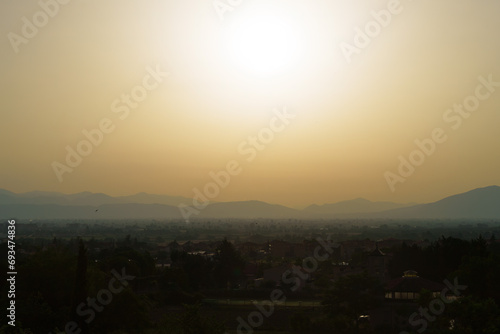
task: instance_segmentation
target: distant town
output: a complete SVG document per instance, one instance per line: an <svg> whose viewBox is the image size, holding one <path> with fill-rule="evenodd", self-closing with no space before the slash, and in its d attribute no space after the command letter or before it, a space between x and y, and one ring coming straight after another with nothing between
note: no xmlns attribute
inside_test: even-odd
<svg viewBox="0 0 500 334"><path fill-rule="evenodd" d="M495 237L500 234L500 221L340 220L325 221L281 220L198 220L187 224L183 221L124 220L17 220L16 242L18 274L16 287L18 328L24 328L22 333L76 332L80 329L89 333L124 333L137 325L137 333L189 333L195 320L200 333L392 333L417 331L428 327L437 330L460 325L456 313L461 303L476 303L478 307L488 307L500 294L494 279L499 271L500 244ZM97 297L76 302L78 294ZM484 271L480 278L473 275L475 269ZM113 280L125 284L119 290ZM426 315L422 312L424 306L432 311ZM468 320L461 320L464 327L470 327Z"/></svg>

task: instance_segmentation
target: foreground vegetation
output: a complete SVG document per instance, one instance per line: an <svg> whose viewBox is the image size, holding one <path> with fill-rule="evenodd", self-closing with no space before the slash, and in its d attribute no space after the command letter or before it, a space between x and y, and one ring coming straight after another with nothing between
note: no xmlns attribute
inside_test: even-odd
<svg viewBox="0 0 500 334"><path fill-rule="evenodd" d="M300 264L300 258L274 258L268 254L261 257L252 257L237 250L235 243L223 238L215 242L213 257L174 249L169 255L170 268L156 266L163 253L157 251L157 245L173 239L173 234L164 233L148 238L127 235L109 244L108 235L87 237L68 237L65 227L55 225L50 228L66 234L66 238L53 232L50 238L41 235L21 234L18 238L18 273L16 285L16 328L4 324L1 333L59 333L69 328L75 333L152 333L207 334L237 333L238 317L245 318L257 309L250 303L251 299L266 301L277 286L269 281L258 287L241 285L245 279L243 269L247 263L257 264L261 270L285 263ZM422 244L405 242L385 251L392 256L387 268L390 277L399 277L403 271L411 267L425 277L437 281L459 277L460 283L467 286L462 297L445 308L440 316L429 322L425 329L426 333L500 333L500 286L500 249L494 235L497 225L473 227L456 224L453 234L474 234L475 229L483 229L481 235L467 240L447 235ZM320 264L315 273L315 281L308 281L304 289L298 292L285 284L279 287L290 303L286 305L275 305L272 312L255 331L259 333L397 333L401 330L414 331L418 328L407 325L373 326L363 320L362 315L383 304L383 285L365 273L343 277L334 281L328 279L334 271L336 263L333 258ZM384 225L365 230L377 236L392 237L409 228ZM400 311L403 318L415 311L415 307L427 307L433 298L423 291L417 304ZM350 228L331 225L328 230L319 233L325 235L333 230L339 231L337 237L346 237ZM216 303L209 300L249 300L241 305ZM6 305L7 286L2 284L1 299L2 305ZM351 262L362 262L368 254L358 253ZM292 241L297 238L295 230L285 230ZM279 231L269 222L269 235ZM220 232L218 224L210 224L218 237ZM8 269L4 262L1 272L4 276ZM3 242L1 251L6 255L7 245ZM261 236L257 233L246 237ZM242 230L250 228L243 224ZM255 229L267 229L263 226Z"/></svg>

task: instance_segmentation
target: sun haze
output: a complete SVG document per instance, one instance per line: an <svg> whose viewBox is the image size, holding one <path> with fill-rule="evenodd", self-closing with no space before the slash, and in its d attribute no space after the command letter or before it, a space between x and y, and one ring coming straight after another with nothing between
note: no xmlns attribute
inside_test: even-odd
<svg viewBox="0 0 500 334"><path fill-rule="evenodd" d="M24 1L2 1L0 11L2 76L0 80L1 98L0 147L2 154L0 187L16 192L40 190L70 193L85 191L122 195L144 192L192 197L195 189L202 189L220 171L230 169L235 172L213 200L220 201L258 200L295 206L338 201L360 197L399 202L430 202L451 194L500 183L500 163L498 134L500 99L500 42L495 33L500 30L499 1L448 0L438 1L311 1L285 0L199 1L57 1L36 2Z"/></svg>

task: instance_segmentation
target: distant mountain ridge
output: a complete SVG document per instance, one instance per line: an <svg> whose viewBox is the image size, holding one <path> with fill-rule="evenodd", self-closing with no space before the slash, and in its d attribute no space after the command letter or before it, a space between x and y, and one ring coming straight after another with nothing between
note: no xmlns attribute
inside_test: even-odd
<svg viewBox="0 0 500 334"><path fill-rule="evenodd" d="M200 210L198 215L193 215L192 218L214 219L255 219L259 218L276 219L318 219L363 218L412 219L500 219L500 186L490 186L451 196L435 202L425 204L382 202L373 202L362 198L321 205L311 205L302 210L295 209L280 205L259 201L215 202ZM178 204L192 205L192 199L174 196L139 193L134 195L114 197L101 193L84 192L73 194L37 191L18 194L0 188L0 218L39 219L183 219Z"/></svg>
<svg viewBox="0 0 500 334"><path fill-rule="evenodd" d="M35 204L12 204L10 205L0 204L1 218L5 219L9 218L26 219L123 219L180 219L182 217L177 207L159 204L138 204L130 203L128 204L106 204L98 206L88 206L82 205L74 206L68 205L46 204L39 205Z"/></svg>
<svg viewBox="0 0 500 334"><path fill-rule="evenodd" d="M417 204L415 203L411 203L405 204L390 202L373 202L366 199L361 198L357 198L357 199L321 205L312 205L305 208L304 211L313 213L329 215L339 215L362 213L371 213L384 211L399 208L407 207L412 206Z"/></svg>
<svg viewBox="0 0 500 334"><path fill-rule="evenodd" d="M500 219L500 186L489 186L482 188L478 188L461 194L453 195L432 203L415 205L410 207L395 209L382 212L375 215L380 217L387 218L422 219L429 219L427 218L437 219Z"/></svg>
<svg viewBox="0 0 500 334"><path fill-rule="evenodd" d="M188 204L192 203L192 199L176 196L148 194L146 193L140 193L133 195L113 197L102 193L83 192L72 194L66 194L55 192L34 191L30 192L17 194L0 188L0 204L51 204L62 205L85 206L97 206L107 204L125 204L130 203L153 204L160 204L177 206L179 203Z"/></svg>

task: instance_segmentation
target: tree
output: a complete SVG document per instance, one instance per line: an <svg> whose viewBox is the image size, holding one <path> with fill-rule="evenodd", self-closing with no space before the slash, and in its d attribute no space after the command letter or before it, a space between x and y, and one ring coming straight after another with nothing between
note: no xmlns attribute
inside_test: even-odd
<svg viewBox="0 0 500 334"><path fill-rule="evenodd" d="M214 274L216 283L219 287L226 287L234 285L242 276L243 267L245 262L238 251L235 249L234 245L225 238L219 245L216 250Z"/></svg>
<svg viewBox="0 0 500 334"><path fill-rule="evenodd" d="M23 274L18 275L16 283L16 322L22 323L25 329L30 329L37 332L48 333L56 327L63 328L68 321L74 288L76 267L75 254L68 248L58 243L49 245L46 250L40 250L27 259L25 263L20 263L18 271Z"/></svg>
<svg viewBox="0 0 500 334"><path fill-rule="evenodd" d="M470 297L466 297L450 305L448 316L453 319L453 333L500 333L500 309L493 299L477 299Z"/></svg>
<svg viewBox="0 0 500 334"><path fill-rule="evenodd" d="M91 332L96 334L105 333L121 332L128 333L141 333L146 329L151 326L148 315L150 300L145 296L137 296L128 285L124 290L119 293L113 295L112 301L103 308L102 312L96 313L96 318L91 324Z"/></svg>
<svg viewBox="0 0 500 334"><path fill-rule="evenodd" d="M500 280L500 256L491 253L488 257L470 256L463 257L463 262L453 276L460 277L460 281L468 287L466 293L485 299L492 298L498 303L500 303L500 289L498 283Z"/></svg>
<svg viewBox="0 0 500 334"><path fill-rule="evenodd" d="M383 287L377 279L368 275L367 273L356 275L351 275L342 277L334 283L333 289L327 294L325 299L322 304L324 305L325 311L329 317L334 318L344 317L347 321L346 327L350 327L354 326L351 330L359 331L359 320L360 316L365 314L369 311L376 307L382 302L383 294Z"/></svg>
<svg viewBox="0 0 500 334"><path fill-rule="evenodd" d="M290 325L291 327L294 332L302 333L306 333L310 331L311 331L312 325L311 321L309 317L303 313L295 313L290 319Z"/></svg>
<svg viewBox="0 0 500 334"><path fill-rule="evenodd" d="M205 288L210 286L212 282L212 273L213 265L210 260L206 259L201 255L193 254L189 254L185 252L174 251L172 253L173 269L178 273L182 273L184 282L179 282L181 287L185 290L190 291L198 291L202 288Z"/></svg>
<svg viewBox="0 0 500 334"><path fill-rule="evenodd" d="M202 317L199 311L200 307L199 303L194 305L184 305L185 311L181 314L176 316L172 313L166 316L161 325L160 334L222 334L226 331L224 325L214 319L215 318Z"/></svg>
<svg viewBox="0 0 500 334"><path fill-rule="evenodd" d="M432 334L442 334L446 333L461 334L467 334L471 333L475 334L500 333L500 309L493 299L480 299L473 297L465 297L446 306L443 314L436 318L436 320L428 323L428 327L425 333Z"/></svg>
<svg viewBox="0 0 500 334"><path fill-rule="evenodd" d="M79 247L75 280L75 284L73 294L73 299L70 314L70 319L76 323L81 330L81 334L89 334L88 324L84 320L84 319L77 314L77 308L80 303L85 301L88 296L87 275L87 250L81 238L79 242Z"/></svg>

